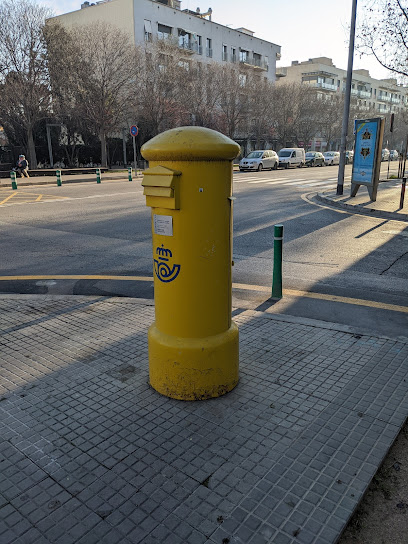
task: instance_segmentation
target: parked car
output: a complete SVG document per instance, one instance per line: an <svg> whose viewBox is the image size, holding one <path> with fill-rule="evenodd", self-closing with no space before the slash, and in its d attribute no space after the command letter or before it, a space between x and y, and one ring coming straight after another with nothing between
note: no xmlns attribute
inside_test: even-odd
<svg viewBox="0 0 408 544"><path fill-rule="evenodd" d="M308 166L324 166L325 164L323 153L312 151L306 153L305 158L305 165Z"/></svg>
<svg viewBox="0 0 408 544"><path fill-rule="evenodd" d="M383 148L385 149L382 149L381 157L381 161L388 161L390 157L390 152L387 148Z"/></svg>
<svg viewBox="0 0 408 544"><path fill-rule="evenodd" d="M345 158L345 164L349 164L353 162L354 156L354 151L352 150L348 150L344 153L346 153Z"/></svg>
<svg viewBox="0 0 408 544"><path fill-rule="evenodd" d="M240 161L239 166L240 171L250 170L254 170L261 171L264 169L277 169L279 164L279 160L278 156L275 151L271 150L255 150L250 152L247 156Z"/></svg>
<svg viewBox="0 0 408 544"><path fill-rule="evenodd" d="M278 152L279 160L279 166L286 168L293 166L301 167L304 166L306 161L305 156L305 150L302 148L283 148Z"/></svg>
<svg viewBox="0 0 408 544"><path fill-rule="evenodd" d="M338 165L340 160L340 153L335 151L328 151L323 154L324 156L325 164L328 165Z"/></svg>
<svg viewBox="0 0 408 544"><path fill-rule="evenodd" d="M399 156L399 154L398 150L391 150L390 153L390 159L393 160L398 160Z"/></svg>

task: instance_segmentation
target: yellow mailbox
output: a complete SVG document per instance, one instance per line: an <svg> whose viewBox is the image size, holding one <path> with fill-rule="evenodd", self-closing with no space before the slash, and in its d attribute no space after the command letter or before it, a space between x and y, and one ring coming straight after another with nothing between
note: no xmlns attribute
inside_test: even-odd
<svg viewBox="0 0 408 544"><path fill-rule="evenodd" d="M155 298L155 321L148 331L150 384L161 394L181 400L197 400L221 396L234 388L238 381L239 349L238 327L231 321L232 211L232 161L240 151L239 146L224 135L209 129L198 127L181 127L160 134L145 144L141 150L143 157L149 161L149 169L144 172L143 184L146 204L152 208L152 224Z"/></svg>

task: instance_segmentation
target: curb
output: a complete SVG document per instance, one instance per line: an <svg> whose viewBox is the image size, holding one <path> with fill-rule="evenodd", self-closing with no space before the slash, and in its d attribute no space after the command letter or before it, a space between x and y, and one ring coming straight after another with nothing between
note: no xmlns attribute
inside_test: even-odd
<svg viewBox="0 0 408 544"><path fill-rule="evenodd" d="M333 199L323 193L317 193L314 197L316 200L332 207L343 209L353 213L360 214L372 217L384 218L399 221L408 222L408 214L397 214L394 212L389 212L384 210L380 210L372 208L366 208L361 206L357 204L355 205L333 200Z"/></svg>
<svg viewBox="0 0 408 544"><path fill-rule="evenodd" d="M240 310L253 312L255 314L261 314L267 319L310 327L341 332L354 335L386 339L386 340L397 341L408 344L408 337L402 336L392 338L379 334L373 334L366 330L344 324L316 319L290 315L258 310L254 308L244 306L237 301L233 301L232 313ZM0 300L4 299L15 300L22 303L33 302L48 302L64 300L70 302L74 302L87 301L93 304L100 303L105 303L122 305L145 306L154 306L156 302L152 299L129 297L79 295L29 294L1 293Z"/></svg>

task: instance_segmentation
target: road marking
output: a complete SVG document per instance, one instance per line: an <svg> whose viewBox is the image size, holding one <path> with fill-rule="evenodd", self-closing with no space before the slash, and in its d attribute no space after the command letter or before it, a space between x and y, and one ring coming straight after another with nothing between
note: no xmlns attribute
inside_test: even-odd
<svg viewBox="0 0 408 544"><path fill-rule="evenodd" d="M255 181L248 181L249 184L253 184L266 183L270 181L270 178L261 178L263 179L259 179Z"/></svg>
<svg viewBox="0 0 408 544"><path fill-rule="evenodd" d="M303 291L291 289L283 289L283 294L300 298L309 298L328 301L380 309L397 312L408 313L408 306L403 306L356 298L325 294L308 291ZM126 281L131 281L152 282L155 278L148 276L128 276L106 275L32 275L23 276L17 275L15 276L0 276L0 281L18 281L41 280L103 280ZM246 290L246 291L271 292L271 287L248 284L232 283L233 289Z"/></svg>
<svg viewBox="0 0 408 544"><path fill-rule="evenodd" d="M11 194L1 202L0 201L0 205L4 204L6 202L10 199L17 195L17 193L13 193Z"/></svg>
<svg viewBox="0 0 408 544"><path fill-rule="evenodd" d="M286 182L283 183L286 185L290 185L301 182L305 181L309 181L305 178L301 178L297 179L292 179Z"/></svg>
<svg viewBox="0 0 408 544"><path fill-rule="evenodd" d="M385 231L380 231L385 234L397 235L401 236L408 237L408 232L393 230L388 231L384 230Z"/></svg>
<svg viewBox="0 0 408 544"><path fill-rule="evenodd" d="M132 281L153 281L154 277L142 276L128 276L106 275L36 275L18 275L14 276L0 276L0 281L18 281L41 280L65 280L69 279L82 280L109 280Z"/></svg>
<svg viewBox="0 0 408 544"><path fill-rule="evenodd" d="M402 306L355 298L333 295L304 291L288 289L283 289L283 294L294 296L300 298L305 297L320 300L324 300L332 302L337 302L354 305L382 309L399 312L408 313L408 306ZM254 291L271 292L271 288L269 287L243 284L237 284L233 283L233 288L238 289Z"/></svg>
<svg viewBox="0 0 408 544"><path fill-rule="evenodd" d="M41 200L43 195L41 194L36 198L35 202L37 202Z"/></svg>

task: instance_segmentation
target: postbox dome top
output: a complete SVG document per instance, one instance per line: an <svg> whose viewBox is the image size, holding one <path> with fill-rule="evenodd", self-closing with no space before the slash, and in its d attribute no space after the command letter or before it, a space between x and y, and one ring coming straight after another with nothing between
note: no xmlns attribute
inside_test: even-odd
<svg viewBox="0 0 408 544"><path fill-rule="evenodd" d="M204 127L186 126L169 130L156 136L142 146L141 151L143 157L149 161L181 161L204 160L232 160L240 153L240 146L235 142L226 136L216 131Z"/></svg>

